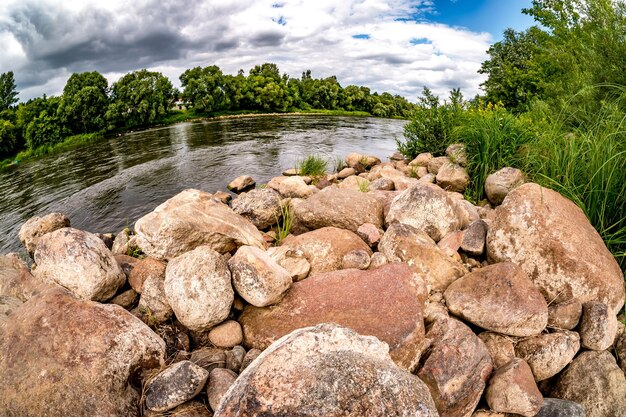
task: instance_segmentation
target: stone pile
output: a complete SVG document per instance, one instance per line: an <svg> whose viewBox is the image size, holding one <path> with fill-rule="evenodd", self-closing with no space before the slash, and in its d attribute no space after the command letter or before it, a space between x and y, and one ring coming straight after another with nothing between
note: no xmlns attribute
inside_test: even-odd
<svg viewBox="0 0 626 417"><path fill-rule="evenodd" d="M558 193L526 181L521 171L507 167L487 177L486 200L475 206L461 194L470 183L463 145L451 145L444 156L421 154L411 162L396 154L387 163L369 155L350 154L342 171L311 179L291 169L255 190L253 178L240 176L227 187L239 195L186 190L166 201L113 238L71 228L69 218L58 213L32 218L22 226L19 237L34 261L31 268L15 254L0 256L0 415L7 416L422 416L616 417L626 415L626 335L623 324L624 280L619 266L580 209Z"/></svg>

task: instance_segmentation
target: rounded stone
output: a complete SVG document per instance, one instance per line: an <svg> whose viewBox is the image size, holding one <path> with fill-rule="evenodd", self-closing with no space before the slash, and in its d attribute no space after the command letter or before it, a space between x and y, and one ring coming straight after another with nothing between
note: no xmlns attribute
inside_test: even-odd
<svg viewBox="0 0 626 417"><path fill-rule="evenodd" d="M232 320L228 320L213 328L210 332L208 336L211 343L217 347L222 348L230 348L242 344L243 336L241 326L237 321Z"/></svg>

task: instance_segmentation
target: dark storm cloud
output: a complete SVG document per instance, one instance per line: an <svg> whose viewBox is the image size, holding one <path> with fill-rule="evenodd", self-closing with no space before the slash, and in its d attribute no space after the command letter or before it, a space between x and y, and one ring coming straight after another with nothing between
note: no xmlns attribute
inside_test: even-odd
<svg viewBox="0 0 626 417"><path fill-rule="evenodd" d="M414 61L413 59L404 55L388 53L380 53L378 54L371 54L359 56L356 58L362 59L379 61L383 61L388 64L394 65L401 64L408 64Z"/></svg>
<svg viewBox="0 0 626 417"><path fill-rule="evenodd" d="M286 34L276 31L263 31L265 32L260 32L251 36L249 40L252 45L257 46L280 46Z"/></svg>

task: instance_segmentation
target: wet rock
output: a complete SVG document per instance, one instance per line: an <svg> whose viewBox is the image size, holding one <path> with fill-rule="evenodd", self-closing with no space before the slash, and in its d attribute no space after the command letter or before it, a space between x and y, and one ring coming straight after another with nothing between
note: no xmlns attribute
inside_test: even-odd
<svg viewBox="0 0 626 417"><path fill-rule="evenodd" d="M381 160L374 156L365 155L356 153L351 153L346 156L345 161L348 166L354 168L359 165L365 169L369 169L376 165L380 164Z"/></svg>
<svg viewBox="0 0 626 417"><path fill-rule="evenodd" d="M189 361L181 361L169 367L147 383L145 394L145 404L148 409L156 411L165 411L170 410L183 403L191 399L201 392L209 376L207 371Z"/></svg>
<svg viewBox="0 0 626 417"><path fill-rule="evenodd" d="M271 247L267 252L279 265L289 272L293 281L299 281L306 278L309 274L311 267L303 252L298 250L291 250L285 246L280 247Z"/></svg>
<svg viewBox="0 0 626 417"><path fill-rule="evenodd" d="M209 381L207 385L207 395L210 406L212 410L216 410L222 399L230 387L234 383L238 375L229 369L217 368L212 370L209 377Z"/></svg>
<svg viewBox="0 0 626 417"><path fill-rule="evenodd" d="M444 294L447 306L452 313L484 329L513 336L531 336L539 334L547 326L548 310L547 305L542 295L534 286L522 269L511 263L501 263L482 268L470 273L450 284Z"/></svg>
<svg viewBox="0 0 626 417"><path fill-rule="evenodd" d="M442 188L446 190L458 192L463 192L469 184L469 176L466 169L457 164L448 162L444 164L440 167L436 176L436 183Z"/></svg>
<svg viewBox="0 0 626 417"><path fill-rule="evenodd" d="M570 330L574 329L577 326L582 315L582 303L576 299L570 299L558 304L550 305L548 311L548 326L559 329Z"/></svg>
<svg viewBox="0 0 626 417"><path fill-rule="evenodd" d="M281 337L298 328L330 322L351 328L363 335L374 335L389 344L391 356L398 365L406 369L412 369L416 366L424 340L423 312L426 295L425 283L405 264L389 264L373 270L365 271L351 269L316 275L294 284L281 303L270 308L258 308L247 305L239 320L242 325L244 334L244 345L253 348L264 349Z"/></svg>
<svg viewBox="0 0 626 417"><path fill-rule="evenodd" d="M165 277L166 265L165 263L156 259L150 257L137 261L130 273L128 281L131 286L136 292L141 294L143 289L143 285L148 279L155 280L159 280L163 281Z"/></svg>
<svg viewBox="0 0 626 417"><path fill-rule="evenodd" d="M465 145L460 143L452 144L447 147L445 153L449 160L461 166L466 167L468 163Z"/></svg>
<svg viewBox="0 0 626 417"><path fill-rule="evenodd" d="M541 381L549 378L557 374L571 362L580 348L580 338L578 333L569 331L562 331L543 335L522 340L516 345L515 349L517 357L524 359L529 365L532 371L536 381Z"/></svg>
<svg viewBox="0 0 626 417"><path fill-rule="evenodd" d="M240 215L250 221L258 229L265 229L277 223L281 217L280 194L271 188L255 189L240 195L232 201L231 206L234 212Z"/></svg>
<svg viewBox="0 0 626 417"><path fill-rule="evenodd" d="M544 403L536 417L584 417L586 416L584 408L580 405L574 402L552 398L544 398Z"/></svg>
<svg viewBox="0 0 626 417"><path fill-rule="evenodd" d="M199 331L206 330L221 322L227 318L234 298L234 292L231 285L231 275L226 263L219 254L207 246L201 246L191 251L186 253L171 260L167 266L164 287L166 298L179 321L189 329Z"/></svg>
<svg viewBox="0 0 626 417"><path fill-rule="evenodd" d="M412 167L414 166L417 167L427 167L429 162L433 157L431 153L419 153L416 158L411 161L408 165Z"/></svg>
<svg viewBox="0 0 626 417"><path fill-rule="evenodd" d="M227 189L236 193L238 193L253 187L257 184L252 177L245 175L236 178L227 185Z"/></svg>
<svg viewBox="0 0 626 417"><path fill-rule="evenodd" d="M356 232L358 236L362 238L364 242L368 244L368 246L373 247L377 245L381 238L381 234L378 228L374 225L370 223L366 223L358 227L357 232Z"/></svg>
<svg viewBox="0 0 626 417"><path fill-rule="evenodd" d="M299 175L299 171L295 168L291 168L284 171L283 171L282 175L285 176L295 176Z"/></svg>
<svg viewBox="0 0 626 417"><path fill-rule="evenodd" d="M612 355L606 351L586 351L578 355L567 368L563 371L551 393L551 397L572 401L579 404L585 409L587 417L595 417L622 416L626 415L626 378L623 372L617 365Z"/></svg>
<svg viewBox="0 0 626 417"><path fill-rule="evenodd" d="M138 220L135 225L138 246L149 256L159 259L170 259L203 245L209 246L214 250L220 253L226 253L244 245L264 247L263 237L257 229L247 220L232 211L229 207L214 199L210 194L197 190L188 189L171 198L159 206L152 212Z"/></svg>
<svg viewBox="0 0 626 417"><path fill-rule="evenodd" d="M306 200L292 200L291 204L294 218L307 228L312 230L327 227L336 227L356 232L359 226L365 223L371 223L382 229L383 221L383 206L378 200L367 194L354 190L329 187L312 196Z"/></svg>
<svg viewBox="0 0 626 417"><path fill-rule="evenodd" d="M243 337L241 326L237 321L232 320L228 320L210 330L208 337L212 344L220 348L231 348L242 343Z"/></svg>
<svg viewBox="0 0 626 417"><path fill-rule="evenodd" d="M208 371L209 372L217 368L225 368L227 359L226 354L222 349L210 347L203 347L192 351L190 361Z"/></svg>
<svg viewBox="0 0 626 417"><path fill-rule="evenodd" d="M600 302L588 302L583 304L583 311L579 331L581 339L581 343L582 347L593 350L605 350L612 346L617 332L618 324L616 316L610 312L605 304Z"/></svg>
<svg viewBox="0 0 626 417"><path fill-rule="evenodd" d="M520 170L515 168L505 167L488 176L485 181L485 193L489 201L495 205L500 205L509 192L522 185L525 181L524 174Z"/></svg>
<svg viewBox="0 0 626 417"><path fill-rule="evenodd" d="M378 250L391 262L406 262L427 283L430 291L443 291L453 282L465 274L464 268L439 249L432 239L424 232L405 224L393 223L388 228L378 246Z"/></svg>
<svg viewBox="0 0 626 417"><path fill-rule="evenodd" d="M0 255L0 296L7 296L14 297L24 302L43 291L51 287L51 285L45 283L33 277L28 267L24 261L20 259L18 255L14 253L4 255Z"/></svg>
<svg viewBox="0 0 626 417"><path fill-rule="evenodd" d="M464 234L461 246L461 249L468 254L475 256L479 256L483 254L485 249L485 243L488 227L484 220L476 220L470 224Z"/></svg>
<svg viewBox="0 0 626 417"><path fill-rule="evenodd" d="M437 157L430 159L427 166L428 168L429 173L436 175L438 174L440 168L445 164L450 162L450 161L447 156L443 156L441 157Z"/></svg>
<svg viewBox="0 0 626 417"><path fill-rule="evenodd" d="M511 338L497 333L489 332L481 332L478 336L484 343L488 351L495 369L497 369L505 365L515 358L515 348Z"/></svg>
<svg viewBox="0 0 626 417"><path fill-rule="evenodd" d="M68 217L61 213L51 213L42 217L36 216L31 218L21 226L19 233L19 239L25 248L32 257L42 236L62 228L70 227L70 221Z"/></svg>
<svg viewBox="0 0 626 417"><path fill-rule="evenodd" d="M538 413L543 404L543 398L535 383L530 367L524 360L516 358L496 371L490 380L486 392L486 399L490 409L498 412L518 414L527 417L533 417Z"/></svg>
<svg viewBox="0 0 626 417"><path fill-rule="evenodd" d="M15 312L7 323L4 339L10 343L0 343L0 374L3 382L0 386L0 408L6 416L74 416L78 415L101 416L138 416L139 393L130 384L141 369L145 371L163 365L165 347L163 341L143 323L119 306L80 300L60 289L46 291L32 298Z"/></svg>
<svg viewBox="0 0 626 417"><path fill-rule="evenodd" d="M459 321L451 318L436 320L426 336L432 343L422 367L418 374L420 378L428 387L435 402L439 415L443 417L468 415L476 408L492 370L492 364L487 349L481 340L465 325Z"/></svg>
<svg viewBox="0 0 626 417"><path fill-rule="evenodd" d="M445 191L436 186L420 182L411 188L403 192L393 200L388 214L386 218L387 225L396 222L409 225L425 232L436 242L448 233L459 229L459 221L454 207L454 203L450 200Z"/></svg>
<svg viewBox="0 0 626 417"><path fill-rule="evenodd" d="M249 303L258 307L263 307L278 302L289 288L292 282L291 274L277 263L267 252L255 247L243 246L237 252L228 262L232 277L233 284L238 294Z"/></svg>
<svg viewBox="0 0 626 417"><path fill-rule="evenodd" d="M373 191L374 190L391 191L395 190L395 185L393 181L389 179L385 178L380 178L371 182L369 186L369 190Z"/></svg>
<svg viewBox="0 0 626 417"><path fill-rule="evenodd" d="M100 239L90 233L70 228L63 228L41 236L34 257L37 267L32 273L37 279L62 286L81 298L98 301L105 301L113 297L117 291L126 281L126 277L110 251Z"/></svg>
<svg viewBox="0 0 626 417"><path fill-rule="evenodd" d="M554 191L529 182L510 192L501 206L497 208L494 220L490 225L487 240L488 257L493 262L510 261L521 266L548 300L558 303L577 297L582 303L589 301L601 301L608 305L611 312L616 315L624 303L624 284L623 275L615 259L606 247L600 236L587 219L583 212L573 203Z"/></svg>
<svg viewBox="0 0 626 417"><path fill-rule="evenodd" d="M280 194L284 197L289 198L307 198L313 194L313 189L307 185L303 178L299 176L291 176L286 178L282 179L278 185L278 190Z"/></svg>
<svg viewBox="0 0 626 417"><path fill-rule="evenodd" d="M371 251L368 245L354 233L347 230L333 227L326 227L297 236L290 236L283 240L281 246L292 251L300 251L310 264L310 269L309 276L324 272L328 272L341 269L346 269L343 263L346 255L354 251L364 251L370 255Z"/></svg>
<svg viewBox="0 0 626 417"><path fill-rule="evenodd" d="M427 388L417 377L397 367L389 358L387 346L372 337L363 337L348 329L329 324L324 324L313 328L299 329L278 341L261 354L254 363L243 372L225 396L216 412L216 417L259 415L316 415L330 417L384 417L404 416L435 417L437 413Z"/></svg>

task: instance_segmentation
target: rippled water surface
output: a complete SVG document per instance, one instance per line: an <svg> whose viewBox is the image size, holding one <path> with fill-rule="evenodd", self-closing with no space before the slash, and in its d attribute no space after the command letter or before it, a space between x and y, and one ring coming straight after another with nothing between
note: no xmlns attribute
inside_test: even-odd
<svg viewBox="0 0 626 417"><path fill-rule="evenodd" d="M225 190L228 182L241 174L251 175L260 185L294 165L295 160L316 152L330 159L356 151L375 155L384 160L395 151L395 138L401 138L404 121L368 118L350 118L311 116L279 116L220 120L180 124L169 127L127 134L114 139L21 165L15 169L0 173L0 253L22 250L17 236L21 224L32 216L59 210L69 215L73 227L94 232L117 232L183 189L196 188L210 192Z"/></svg>

